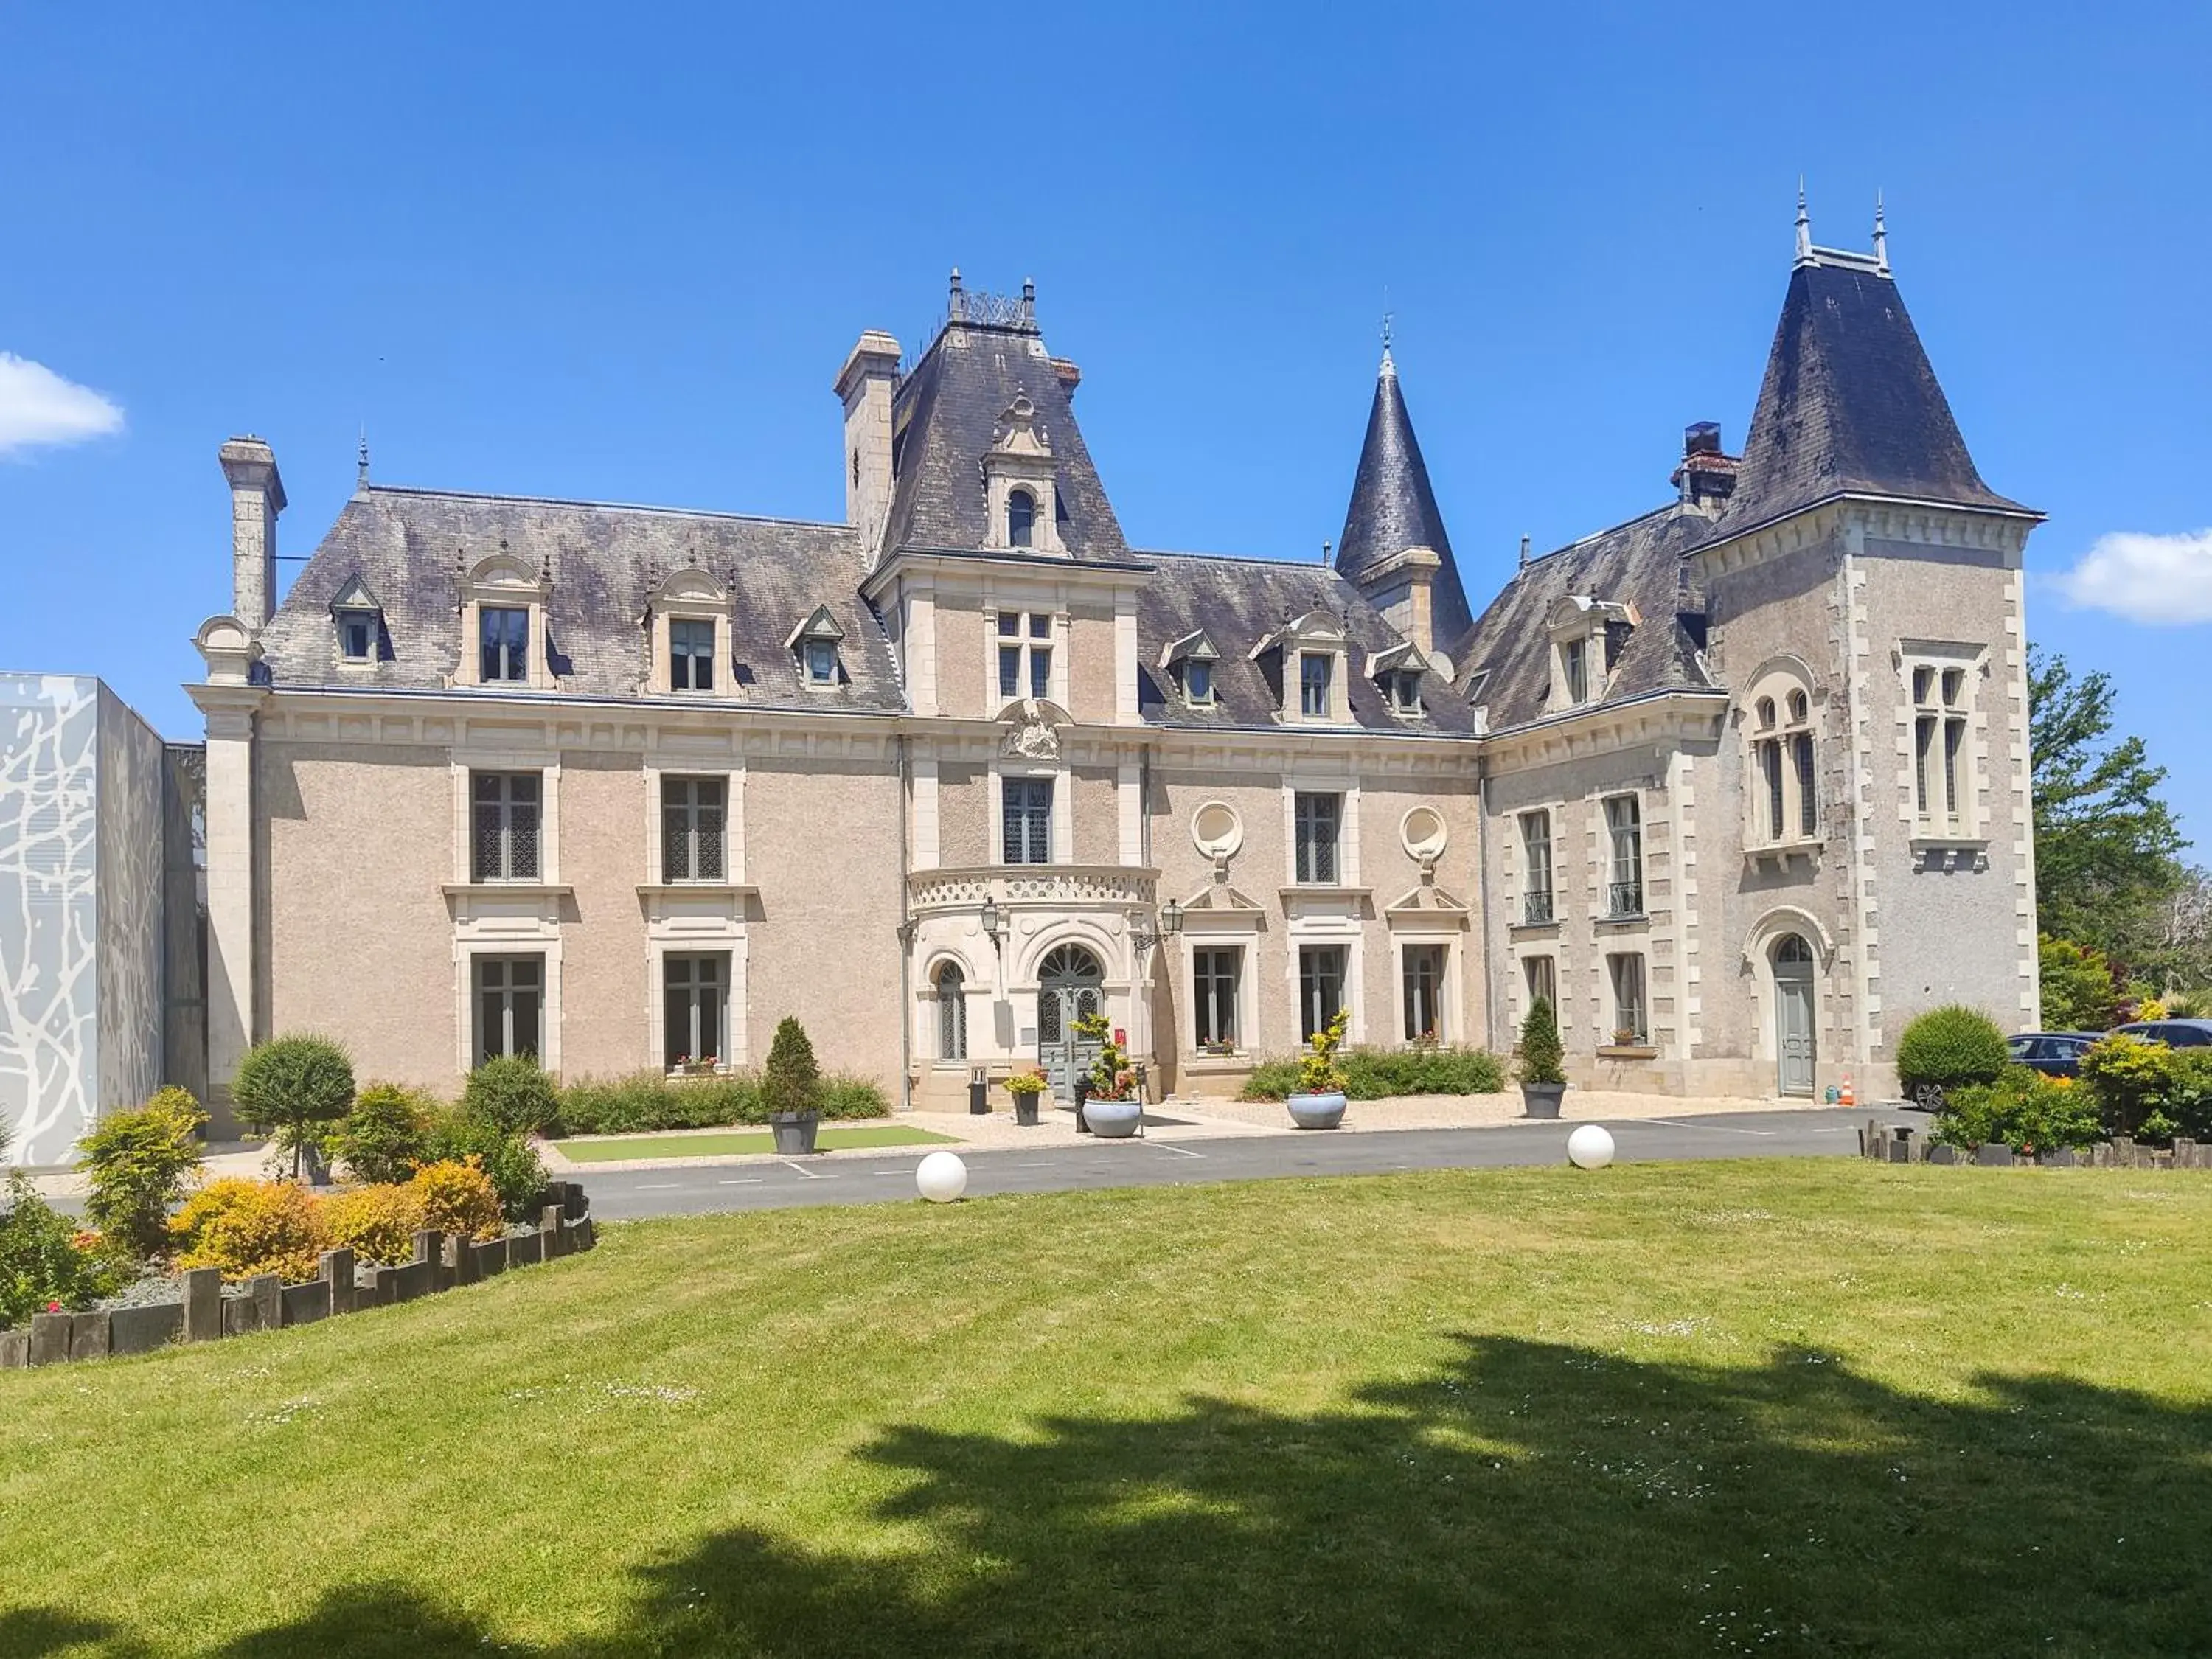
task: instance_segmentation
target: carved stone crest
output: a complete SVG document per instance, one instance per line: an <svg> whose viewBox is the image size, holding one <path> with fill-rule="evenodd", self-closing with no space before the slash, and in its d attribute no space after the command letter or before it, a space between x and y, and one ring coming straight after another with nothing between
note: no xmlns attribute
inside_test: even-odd
<svg viewBox="0 0 2212 1659"><path fill-rule="evenodd" d="M1013 712L1002 739L1002 756L1038 762L1058 761L1061 747L1056 732L1047 720L1043 710L1037 700L1025 700Z"/></svg>

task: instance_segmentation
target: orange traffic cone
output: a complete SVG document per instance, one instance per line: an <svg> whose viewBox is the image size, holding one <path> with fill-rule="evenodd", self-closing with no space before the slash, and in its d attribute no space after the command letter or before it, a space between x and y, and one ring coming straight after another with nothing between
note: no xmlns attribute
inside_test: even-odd
<svg viewBox="0 0 2212 1659"><path fill-rule="evenodd" d="M1840 1105L1845 1108L1850 1108L1855 1105L1855 1091L1850 1079L1847 1073L1842 1080L1840 1094Z"/></svg>

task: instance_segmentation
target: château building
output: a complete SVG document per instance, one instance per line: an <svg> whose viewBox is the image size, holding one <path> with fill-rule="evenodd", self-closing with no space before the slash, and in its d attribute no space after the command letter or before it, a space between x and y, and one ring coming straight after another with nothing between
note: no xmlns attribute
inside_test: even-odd
<svg viewBox="0 0 2212 1659"><path fill-rule="evenodd" d="M252 1039L303 1029L342 1037L362 1073L449 1089L485 1054L527 1050L567 1076L759 1060L781 1016L800 1015L825 1066L866 1073L918 1107L963 1105L971 1070L1084 1064L1075 1015L1097 1008L1125 1030L1158 1092L1220 1093L1343 1008L1354 1044L1511 1043L1533 996L1553 998L1579 1083L1754 1095L1891 1088L1896 1034L1922 1008L1963 1000L2020 1028L2038 1019L2021 555L2038 516L1982 482L1904 307L1877 225L1871 254L1813 246L1801 206L1796 258L1742 454L1710 422L1690 427L1668 496L1643 515L1522 563L1479 612L1471 603L1387 348L1333 565L1154 551L1128 543L1075 416L1079 370L1047 349L1034 301L951 289L946 318L908 361L888 334L864 331L836 371L847 512L836 523L391 487L367 475L280 600L274 562L284 489L271 448L250 437L222 447L234 509L230 609L204 624L210 1072L219 1084Z"/></svg>

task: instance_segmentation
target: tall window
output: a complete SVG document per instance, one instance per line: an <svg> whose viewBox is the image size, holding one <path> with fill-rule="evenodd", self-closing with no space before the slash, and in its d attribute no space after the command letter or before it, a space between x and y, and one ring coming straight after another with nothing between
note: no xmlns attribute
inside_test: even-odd
<svg viewBox="0 0 2212 1659"><path fill-rule="evenodd" d="M1211 705L1213 701L1212 665L1208 660L1193 659L1184 664L1184 685L1187 702L1194 706Z"/></svg>
<svg viewBox="0 0 2212 1659"><path fill-rule="evenodd" d="M666 882L717 882L726 879L726 784L721 780L664 777L661 783L663 880Z"/></svg>
<svg viewBox="0 0 2212 1659"><path fill-rule="evenodd" d="M669 623L672 690L709 691L714 688L716 624L710 619L674 618Z"/></svg>
<svg viewBox="0 0 2212 1659"><path fill-rule="evenodd" d="M1615 918L1642 915L1644 903L1641 854L1640 806L1636 795L1607 797L1603 804L1610 845L1610 857L1607 915Z"/></svg>
<svg viewBox="0 0 2212 1659"><path fill-rule="evenodd" d="M1240 946L1198 948L1193 951L1194 1042L1200 1048L1236 1045L1238 1040L1237 1007L1243 951Z"/></svg>
<svg viewBox="0 0 2212 1659"><path fill-rule="evenodd" d="M968 1056L967 1014L964 975L958 964L947 962L939 969L934 981L938 1030L938 1057L944 1060L964 1060Z"/></svg>
<svg viewBox="0 0 2212 1659"><path fill-rule="evenodd" d="M1803 690L1789 690L1778 703L1774 696L1762 696L1753 704L1752 754L1754 767L1753 835L1758 841L1770 842L1817 836L1819 822L1814 740L1810 726L1810 702Z"/></svg>
<svg viewBox="0 0 2212 1659"><path fill-rule="evenodd" d="M1000 696L1009 699L1023 696L1040 700L1048 696L1051 678L1053 617L1044 612L1000 611L998 619Z"/></svg>
<svg viewBox="0 0 2212 1659"><path fill-rule="evenodd" d="M1401 963L1403 1036L1409 1042L1435 1042L1443 1037L1442 1001L1445 968L1445 947L1439 944L1408 945L1404 949Z"/></svg>
<svg viewBox="0 0 2212 1659"><path fill-rule="evenodd" d="M722 1060L729 958L723 953L696 955L669 955L664 958L664 1060L667 1069Z"/></svg>
<svg viewBox="0 0 2212 1659"><path fill-rule="evenodd" d="M1530 1007L1539 999L1548 1001L1553 1009L1556 1020L1559 1018L1556 981L1556 958L1549 955L1525 957L1522 960L1522 970Z"/></svg>
<svg viewBox="0 0 2212 1659"><path fill-rule="evenodd" d="M1644 980L1644 959L1640 953L1607 955L1607 961L1614 1005L1614 1040L1618 1042L1641 1046L1649 1041Z"/></svg>
<svg viewBox="0 0 2212 1659"><path fill-rule="evenodd" d="M1967 730L1966 671L1961 667L1920 666L1911 672L1915 710L1916 806L1918 816L1931 827L1961 834L1967 824L1966 783L1963 775Z"/></svg>
<svg viewBox="0 0 2212 1659"><path fill-rule="evenodd" d="M1819 817L1814 739L1809 730L1794 734L1790 739L1798 798L1799 834L1810 838L1819 833Z"/></svg>
<svg viewBox="0 0 2212 1659"><path fill-rule="evenodd" d="M527 675L528 609L525 608L484 606L479 610L480 635L480 679L486 683L526 680Z"/></svg>
<svg viewBox="0 0 2212 1659"><path fill-rule="evenodd" d="M1051 815L1054 779L1008 777L1003 780L1003 861L1007 864L1047 864L1051 862Z"/></svg>
<svg viewBox="0 0 2212 1659"><path fill-rule="evenodd" d="M1344 1006L1346 950L1343 945L1307 945L1299 950L1301 1039L1309 1039L1317 1031L1323 1030Z"/></svg>
<svg viewBox="0 0 2212 1659"><path fill-rule="evenodd" d="M1550 815L1547 809L1522 813L1521 822L1527 878L1523 897L1523 921L1528 924L1547 924L1554 920L1553 872Z"/></svg>
<svg viewBox="0 0 2212 1659"><path fill-rule="evenodd" d="M534 773L476 773L472 775L471 879L476 882L535 881L540 874L541 776Z"/></svg>
<svg viewBox="0 0 2212 1659"><path fill-rule="evenodd" d="M1560 664L1565 700L1571 706L1580 706L1588 700L1588 650L1586 639L1577 638L1565 641L1560 647Z"/></svg>
<svg viewBox="0 0 2212 1659"><path fill-rule="evenodd" d="M1036 506L1034 495L1026 489L1015 489L1010 491L1007 500L1007 543L1012 547L1027 548L1033 544Z"/></svg>
<svg viewBox="0 0 2212 1659"><path fill-rule="evenodd" d="M1300 712L1305 718L1323 719L1330 714L1329 699L1333 663L1331 656L1327 653L1309 652L1299 654Z"/></svg>
<svg viewBox="0 0 2212 1659"><path fill-rule="evenodd" d="M1294 797L1295 881L1299 884L1334 885L1340 880L1339 854L1341 799L1338 794L1299 792Z"/></svg>
<svg viewBox="0 0 2212 1659"><path fill-rule="evenodd" d="M537 1056L541 1051L540 1026L545 961L542 956L514 957L476 957L473 966L476 1012L475 1062L479 1065L494 1057L506 1055Z"/></svg>

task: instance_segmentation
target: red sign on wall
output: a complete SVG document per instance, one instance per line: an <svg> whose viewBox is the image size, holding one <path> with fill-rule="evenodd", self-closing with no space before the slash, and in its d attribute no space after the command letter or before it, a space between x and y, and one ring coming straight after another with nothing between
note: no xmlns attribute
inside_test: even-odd
<svg viewBox="0 0 2212 1659"><path fill-rule="evenodd" d="M1113 1035L1113 1040L1115 1047L1127 1048L1126 1030L1122 1028L1115 1028Z"/></svg>

